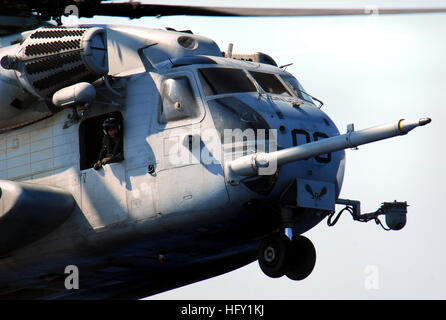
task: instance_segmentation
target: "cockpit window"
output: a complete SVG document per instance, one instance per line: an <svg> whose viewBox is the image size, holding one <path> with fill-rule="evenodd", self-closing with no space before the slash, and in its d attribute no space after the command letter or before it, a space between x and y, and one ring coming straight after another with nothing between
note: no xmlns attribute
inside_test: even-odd
<svg viewBox="0 0 446 320"><path fill-rule="evenodd" d="M256 111L240 100L234 97L227 97L223 98L211 100L208 103L214 123L223 141L225 129L239 129L243 131L247 129L251 129L256 130L261 129L268 130L269 128L266 122Z"/></svg>
<svg viewBox="0 0 446 320"><path fill-rule="evenodd" d="M275 75L267 73L250 71L250 73L257 82L262 88L265 92L273 94L278 94L288 96L290 96L290 93L288 91Z"/></svg>
<svg viewBox="0 0 446 320"><path fill-rule="evenodd" d="M225 68L203 68L198 70L199 76L204 92L206 96L229 93L256 92L256 88L252 82L249 79L243 70L239 69Z"/></svg>
<svg viewBox="0 0 446 320"><path fill-rule="evenodd" d="M297 79L291 76L281 76L282 79L291 90L301 99L311 103L314 104L314 102L310 95L307 94L304 89L301 85L297 80Z"/></svg>

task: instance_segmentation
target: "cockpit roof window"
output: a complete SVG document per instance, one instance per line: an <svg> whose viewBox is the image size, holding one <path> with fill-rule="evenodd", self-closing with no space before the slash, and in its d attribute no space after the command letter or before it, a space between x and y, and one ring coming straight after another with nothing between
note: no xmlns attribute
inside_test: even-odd
<svg viewBox="0 0 446 320"><path fill-rule="evenodd" d="M239 69L225 68L202 68L198 70L199 76L204 92L206 96L229 93L253 92L257 92L255 85L251 81L243 70Z"/></svg>
<svg viewBox="0 0 446 320"><path fill-rule="evenodd" d="M278 94L287 96L291 96L287 89L285 87L280 81L274 74L267 73L254 71L250 71L250 73L257 82L262 88L265 92L273 94Z"/></svg>

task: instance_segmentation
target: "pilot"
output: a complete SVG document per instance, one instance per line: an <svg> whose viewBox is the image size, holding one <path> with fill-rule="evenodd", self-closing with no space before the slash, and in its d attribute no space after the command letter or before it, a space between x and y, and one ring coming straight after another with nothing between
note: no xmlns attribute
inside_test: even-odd
<svg viewBox="0 0 446 320"><path fill-rule="evenodd" d="M98 162L95 163L93 167L95 170L99 170L103 165L114 162L119 162L124 160L123 153L123 139L121 130L121 126L118 120L112 117L110 117L104 121L102 126L104 134Z"/></svg>

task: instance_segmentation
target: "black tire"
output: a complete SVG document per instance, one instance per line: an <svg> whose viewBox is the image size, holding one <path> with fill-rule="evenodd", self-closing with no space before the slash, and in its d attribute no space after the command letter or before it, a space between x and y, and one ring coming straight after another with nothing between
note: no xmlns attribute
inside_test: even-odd
<svg viewBox="0 0 446 320"><path fill-rule="evenodd" d="M289 252L290 241L286 235L282 234L273 234L262 241L262 242L259 248L258 256L258 260L261 270L268 276L274 278L278 278L283 276L287 270L288 250Z"/></svg>
<svg viewBox="0 0 446 320"><path fill-rule="evenodd" d="M285 274L288 278L292 280L299 281L304 279L308 277L312 272L314 268L316 261L316 251L314 246L312 242L307 238L303 236L295 236L289 246L288 259L288 268Z"/></svg>

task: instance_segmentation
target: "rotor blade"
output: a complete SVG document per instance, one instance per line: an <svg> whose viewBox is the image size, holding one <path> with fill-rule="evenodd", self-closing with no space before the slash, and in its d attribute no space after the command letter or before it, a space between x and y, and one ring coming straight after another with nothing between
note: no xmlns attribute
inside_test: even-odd
<svg viewBox="0 0 446 320"><path fill-rule="evenodd" d="M446 7L436 8L383 8L371 7L343 9L307 8L263 8L241 7L222 7L200 6L183 6L142 4L138 2L125 2L123 3L102 3L95 6L89 6L81 7L80 15L90 17L95 15L118 16L126 16L132 18L137 18L145 16L160 16L183 15L210 16L267 16L324 16L347 15L391 14L428 13L446 12Z"/></svg>

